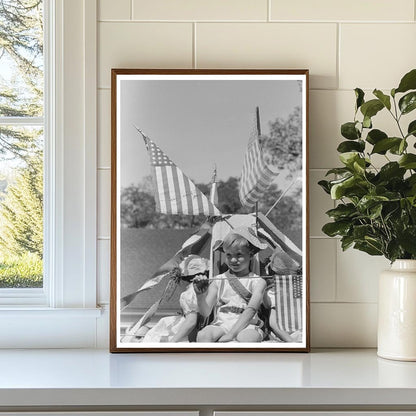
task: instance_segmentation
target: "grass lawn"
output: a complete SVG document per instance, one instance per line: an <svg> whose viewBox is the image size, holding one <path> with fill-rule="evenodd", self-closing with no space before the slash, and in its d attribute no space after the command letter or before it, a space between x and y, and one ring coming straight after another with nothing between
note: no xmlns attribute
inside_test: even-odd
<svg viewBox="0 0 416 416"><path fill-rule="evenodd" d="M0 253L0 288L41 288L43 285L43 261L35 254L28 253L21 256L2 256Z"/></svg>

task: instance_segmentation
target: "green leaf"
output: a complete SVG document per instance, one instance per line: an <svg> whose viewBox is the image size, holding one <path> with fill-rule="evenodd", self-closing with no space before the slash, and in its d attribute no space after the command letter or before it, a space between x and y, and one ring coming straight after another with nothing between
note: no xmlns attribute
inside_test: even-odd
<svg viewBox="0 0 416 416"><path fill-rule="evenodd" d="M407 149L408 145L407 141L405 139L401 139L399 144L392 146L389 150L392 154L401 155L403 154L406 149Z"/></svg>
<svg viewBox="0 0 416 416"><path fill-rule="evenodd" d="M381 90L374 89L373 94L381 101L385 108L386 107L389 111L391 108L391 103L390 98L389 96L384 94Z"/></svg>
<svg viewBox="0 0 416 416"><path fill-rule="evenodd" d="M412 69L411 71L404 75L400 82L399 87L395 89L395 92L401 92L403 93L407 91L412 89L416 89L416 69Z"/></svg>
<svg viewBox="0 0 416 416"><path fill-rule="evenodd" d="M379 204L377 204L371 208L370 209L370 216L369 214L370 219L374 220L380 217L382 212L383 206L380 202Z"/></svg>
<svg viewBox="0 0 416 416"><path fill-rule="evenodd" d="M406 150L406 149L408 145L406 140L404 139L402 139L401 144L400 142L398 154L400 155L403 154L404 150Z"/></svg>
<svg viewBox="0 0 416 416"><path fill-rule="evenodd" d="M365 142L361 140L357 141L347 141L341 142L337 148L337 151L341 153L349 152L353 151L362 152L365 150Z"/></svg>
<svg viewBox="0 0 416 416"><path fill-rule="evenodd" d="M356 102L356 111L359 109L364 102L364 96L365 94L363 90L359 88L355 88Z"/></svg>
<svg viewBox="0 0 416 416"><path fill-rule="evenodd" d="M339 155L339 157L340 161L347 166L348 166L352 167L354 162L360 158L359 154L356 152L346 152Z"/></svg>
<svg viewBox="0 0 416 416"><path fill-rule="evenodd" d="M379 177L381 181L387 181L394 177L400 178L404 178L403 177L406 171L405 169L400 167L399 163L395 162L390 162L381 167L381 168L378 174Z"/></svg>
<svg viewBox="0 0 416 416"><path fill-rule="evenodd" d="M382 131L377 129L370 130L367 136L366 141L373 145L374 145L381 140L387 138L388 136L386 133Z"/></svg>
<svg viewBox="0 0 416 416"><path fill-rule="evenodd" d="M326 214L330 217L336 220L352 216L352 215L356 214L357 211L354 205L355 204L348 203L350 204L340 204L335 208L327 211Z"/></svg>
<svg viewBox="0 0 416 416"><path fill-rule="evenodd" d="M341 135L347 139L350 140L355 140L361 137L360 131L357 129L356 122L348 122L341 125Z"/></svg>
<svg viewBox="0 0 416 416"><path fill-rule="evenodd" d="M368 242L356 242L354 246L354 248L367 253L367 254L375 256L382 255L381 246L379 249L376 245L376 247Z"/></svg>
<svg viewBox="0 0 416 416"><path fill-rule="evenodd" d="M355 226L352 233L353 237L357 240L364 240L366 236L373 233L373 230L371 226L369 225L357 225L359 226Z"/></svg>
<svg viewBox="0 0 416 416"><path fill-rule="evenodd" d="M361 210L359 211L365 212L369 209L373 207L383 201L387 201L389 200L387 197L379 195L364 195L361 199L357 205L357 209Z"/></svg>
<svg viewBox="0 0 416 416"><path fill-rule="evenodd" d="M330 185L329 181L323 180L322 180L318 182L318 185L321 186L324 191L328 194L330 194Z"/></svg>
<svg viewBox="0 0 416 416"><path fill-rule="evenodd" d="M411 122L408 127L408 135L412 135L416 137L416 120L415 120Z"/></svg>
<svg viewBox="0 0 416 416"><path fill-rule="evenodd" d="M347 236L349 235L342 237L341 242L341 246L343 251L344 251L352 246L354 242L354 238L351 236Z"/></svg>
<svg viewBox="0 0 416 416"><path fill-rule="evenodd" d="M412 226L407 228L400 234L398 238L398 242L403 249L408 252L412 254L416 254L416 226Z"/></svg>
<svg viewBox="0 0 416 416"><path fill-rule="evenodd" d="M364 116L362 124L364 128L372 128L372 122L371 117L370 117L366 115L367 116Z"/></svg>
<svg viewBox="0 0 416 416"><path fill-rule="evenodd" d="M327 235L331 237L335 237L337 235L342 235L340 236L346 235L352 224L348 221L338 221L334 222L325 224L322 228L322 231Z"/></svg>
<svg viewBox="0 0 416 416"><path fill-rule="evenodd" d="M335 200L342 198L345 195L347 195L348 190L353 191L352 193L355 194L356 192L354 191L359 191L359 188L357 188L357 185L361 183L359 178L355 176L351 176L351 177L343 179L331 187L331 198Z"/></svg>
<svg viewBox="0 0 416 416"><path fill-rule="evenodd" d="M326 176L330 175L331 174L342 175L346 173L351 172L351 169L350 169L346 167L341 167L343 168L335 168L331 169L326 172Z"/></svg>
<svg viewBox="0 0 416 416"><path fill-rule="evenodd" d="M399 101L399 107L402 114L406 114L412 111L416 108L416 92L411 92L403 96Z"/></svg>
<svg viewBox="0 0 416 416"><path fill-rule="evenodd" d="M416 169L416 155L414 154L408 153L410 154L406 154L401 157L398 162L401 167L407 169Z"/></svg>
<svg viewBox="0 0 416 416"><path fill-rule="evenodd" d="M386 257L391 261L393 261L397 259L398 258L402 258L402 251L398 242L397 239L392 239L387 245L387 253Z"/></svg>
<svg viewBox="0 0 416 416"><path fill-rule="evenodd" d="M394 137L389 137L379 141L375 144L373 149L371 153L374 154L385 154L387 150L388 150L395 146L399 147L402 140L402 139Z"/></svg>
<svg viewBox="0 0 416 416"><path fill-rule="evenodd" d="M362 174L365 172L366 164L366 160L362 158L355 160L353 164L353 168L355 172Z"/></svg>
<svg viewBox="0 0 416 416"><path fill-rule="evenodd" d="M370 118L376 115L379 111L383 109L384 107L383 103L381 102L377 99L373 99L366 102L360 108L362 113L366 118Z"/></svg>

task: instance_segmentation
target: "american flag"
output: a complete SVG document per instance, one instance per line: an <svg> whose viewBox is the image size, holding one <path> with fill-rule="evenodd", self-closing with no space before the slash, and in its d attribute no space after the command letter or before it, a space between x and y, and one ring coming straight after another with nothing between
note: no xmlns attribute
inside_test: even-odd
<svg viewBox="0 0 416 416"><path fill-rule="evenodd" d="M260 132L259 109L257 106L256 111L256 116L253 130L250 136L248 145L244 160L243 169L240 181L239 197L242 205L248 207L252 207L262 196L274 179L278 172L272 171L265 161L261 150L259 140Z"/></svg>
<svg viewBox="0 0 416 416"><path fill-rule="evenodd" d="M163 152L154 142L147 138L145 140L150 159L150 163L156 187L155 198L157 211L166 214L174 214L197 215L202 214L210 216L222 214L195 185Z"/></svg>
<svg viewBox="0 0 416 416"><path fill-rule="evenodd" d="M290 333L302 329L302 275L276 275L274 278L274 284L270 290L270 292L275 298L275 304L276 310L272 309L271 313L277 313L276 320L279 328Z"/></svg>

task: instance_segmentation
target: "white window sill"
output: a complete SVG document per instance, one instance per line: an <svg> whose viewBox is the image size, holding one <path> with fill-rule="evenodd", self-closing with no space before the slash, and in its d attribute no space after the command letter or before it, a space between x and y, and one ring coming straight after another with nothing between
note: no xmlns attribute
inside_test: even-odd
<svg viewBox="0 0 416 416"><path fill-rule="evenodd" d="M98 318L102 312L102 308L53 308L32 306L28 305L29 306L20 306L16 307L10 306L0 306L0 317L11 316L28 316L36 318L41 316L52 317L57 315L67 317L84 317L86 318L91 317Z"/></svg>
<svg viewBox="0 0 416 416"><path fill-rule="evenodd" d="M102 313L101 309L95 308L59 308L25 307L8 307L4 306L0 308L0 335L0 348L94 348L97 344L97 322Z"/></svg>
<svg viewBox="0 0 416 416"><path fill-rule="evenodd" d="M416 409L416 363L388 361L377 357L375 350L315 350L310 353L191 353L129 353L110 354L105 350L0 350L0 409L38 409L43 408L64 410L71 406L80 409L120 409L124 406L130 406L137 410L148 407L165 407L191 406L195 409L206 407L257 409L266 407L276 410L307 406L308 410L325 409L334 410L348 407L358 409Z"/></svg>

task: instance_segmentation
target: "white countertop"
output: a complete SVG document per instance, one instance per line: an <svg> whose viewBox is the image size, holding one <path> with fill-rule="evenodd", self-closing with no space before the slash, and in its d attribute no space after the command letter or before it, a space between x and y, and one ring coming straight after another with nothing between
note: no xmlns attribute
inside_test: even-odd
<svg viewBox="0 0 416 416"><path fill-rule="evenodd" d="M193 405L197 406L218 405L262 405L287 406L312 404L327 405L416 405L416 363L397 362L378 358L375 350L315 350L310 353L131 353L111 354L104 350L64 350L0 350L0 408L23 406L116 406Z"/></svg>

